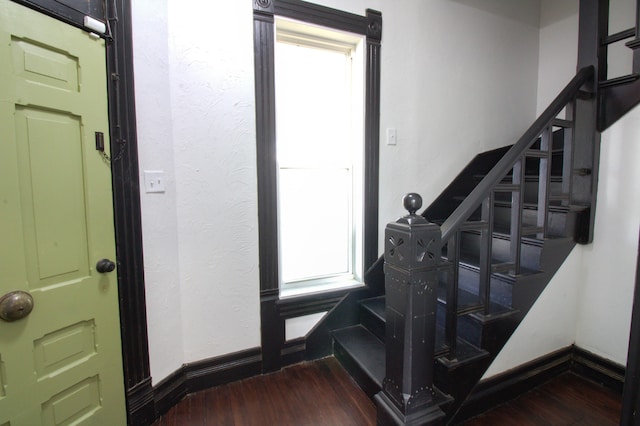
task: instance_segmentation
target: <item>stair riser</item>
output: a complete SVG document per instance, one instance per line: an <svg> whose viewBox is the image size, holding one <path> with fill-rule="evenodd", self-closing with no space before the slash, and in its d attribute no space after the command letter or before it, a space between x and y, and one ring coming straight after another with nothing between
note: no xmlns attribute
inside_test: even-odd
<svg viewBox="0 0 640 426"><path fill-rule="evenodd" d="M547 236L562 237L568 235L567 232L573 229L574 217L573 213L550 211L548 215L548 219ZM495 224L505 229L509 229L511 222L511 207L497 205L494 211ZM529 209L523 209L523 222L524 226L537 226L537 210Z"/></svg>
<svg viewBox="0 0 640 426"><path fill-rule="evenodd" d="M375 335L379 339L382 341L385 341L386 325L385 321L380 318L369 310L361 307L360 310L361 320L361 324Z"/></svg>
<svg viewBox="0 0 640 426"><path fill-rule="evenodd" d="M525 241L521 246L521 266L528 269L535 270L539 269L540 263L541 247L537 244L530 244ZM511 244L510 240L500 237L494 237L492 241L492 257L499 262L513 262L511 255ZM467 232L463 232L461 236L461 247L464 253L479 253L481 249L481 236L479 233Z"/></svg>
<svg viewBox="0 0 640 426"><path fill-rule="evenodd" d="M504 280L495 275L492 275L490 280L491 294L491 301L500 305L507 307L511 307L512 303L513 287L512 283ZM480 275L478 271L469 269L463 266L459 267L459 279L458 288L476 295L479 295L480 278L479 280Z"/></svg>
<svg viewBox="0 0 640 426"><path fill-rule="evenodd" d="M539 183L537 180L533 180L527 179L524 185L524 203L537 204L538 198ZM550 194L562 194L562 182L556 181L552 181L550 185L551 190ZM500 192L496 194L496 200L504 202L505 201L509 202L511 199L511 193Z"/></svg>
<svg viewBox="0 0 640 426"><path fill-rule="evenodd" d="M482 326L479 322L468 315L458 317L457 330L458 337L478 347L481 347L482 341ZM437 309L436 315L438 324L446 324L446 303L439 303Z"/></svg>

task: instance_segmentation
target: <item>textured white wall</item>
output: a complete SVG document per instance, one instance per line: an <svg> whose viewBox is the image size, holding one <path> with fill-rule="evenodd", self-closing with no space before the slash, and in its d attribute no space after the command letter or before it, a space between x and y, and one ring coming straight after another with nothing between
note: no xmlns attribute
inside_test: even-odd
<svg viewBox="0 0 640 426"><path fill-rule="evenodd" d="M257 214L252 14L252 2L225 1L169 0L170 85L173 116L174 167L178 187L177 196L180 272L185 360L189 362L257 346L260 344Z"/></svg>
<svg viewBox="0 0 640 426"><path fill-rule="evenodd" d="M144 245L152 375L155 383L185 363L260 345L260 340L255 149L252 1L134 1L134 53L141 170L165 170L168 188L165 194L142 194ZM380 202L380 236L385 225L402 214L401 199L406 192L419 191L428 205L476 153L514 142L535 118L538 64L538 0L514 2L503 0L407 0L399 3L380 0L324 0L317 3L361 14L369 7L383 12ZM383 144L386 127L396 127L399 143L394 147Z"/></svg>
<svg viewBox="0 0 640 426"><path fill-rule="evenodd" d="M505 1L414 1L410 12L404 8L391 9L385 16L382 81L382 135L386 127L397 127L398 146L381 145L380 230L389 222L404 214L401 201L405 193L415 191L421 194L427 207L478 152L514 143L535 117L538 39L537 1L519 2L519 9L524 15L498 13L512 11Z"/></svg>
<svg viewBox="0 0 640 426"><path fill-rule="evenodd" d="M175 178L172 106L170 88L170 72L168 20L168 10L166 2L159 2L152 0L139 0L132 3L137 126L139 154L139 165L141 170L165 170L166 193L156 194L141 194L141 198L147 313L150 348L150 361L152 377L159 378L167 376L184 362L182 291L180 276L177 212L177 183ZM144 183L144 178L140 175L140 182Z"/></svg>
<svg viewBox="0 0 640 426"><path fill-rule="evenodd" d="M134 57L141 169L165 170L168 190L163 194L141 194L151 371L155 383L185 363L259 346L260 340L257 229L252 18L251 2L147 1L134 2Z"/></svg>
<svg viewBox="0 0 640 426"><path fill-rule="evenodd" d="M576 72L578 36L578 10L579 0L566 0L562 1L542 0L541 2L539 43L540 47L538 73L537 114L541 114L544 110L574 76Z"/></svg>
<svg viewBox="0 0 640 426"><path fill-rule="evenodd" d="M580 247L582 254L582 264L576 279L580 286L580 294L576 338L576 345L620 364L626 364L634 288L636 263L640 225L640 170L637 165L640 161L640 107L636 107L602 135L602 143L597 205L593 244Z"/></svg>

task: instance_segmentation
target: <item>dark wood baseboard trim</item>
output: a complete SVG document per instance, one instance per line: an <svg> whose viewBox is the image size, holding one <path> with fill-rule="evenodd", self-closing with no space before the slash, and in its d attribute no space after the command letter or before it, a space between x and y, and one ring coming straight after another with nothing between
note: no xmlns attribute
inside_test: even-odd
<svg viewBox="0 0 640 426"><path fill-rule="evenodd" d="M306 351L306 341L304 337L302 337L285 342L281 350L281 359L283 368L287 366L305 361Z"/></svg>
<svg viewBox="0 0 640 426"><path fill-rule="evenodd" d="M571 370L578 375L588 379L622 395L625 377L625 367L621 365L601 357L578 347L574 346L573 353Z"/></svg>
<svg viewBox="0 0 640 426"><path fill-rule="evenodd" d="M467 400L460 409L454 418L455 422L460 422L484 412L497 405L513 399L552 378L569 370L571 366L573 347L569 346L527 363L479 382L475 387Z"/></svg>
<svg viewBox="0 0 640 426"><path fill-rule="evenodd" d="M498 405L506 402L565 372L571 372L602 385L622 395L625 367L575 346L569 346L482 381L478 383L467 400L456 415L454 419L454 425L482 413Z"/></svg>
<svg viewBox="0 0 640 426"><path fill-rule="evenodd" d="M477 385L454 419L454 424L463 421L510 400L561 374L569 371L602 385L621 394L624 382L625 367L575 346L569 346L510 370L482 381ZM130 419L136 424L150 424L189 394L198 391L262 374L262 357L260 347L186 364L153 387L146 381L130 391L128 395ZM304 339L297 339L286 343L282 353L287 365L302 361L305 348Z"/></svg>
<svg viewBox="0 0 640 426"><path fill-rule="evenodd" d="M155 418L160 417L187 395L191 393L262 374L262 356L260 348L254 348L204 360L185 364L169 376L154 386Z"/></svg>

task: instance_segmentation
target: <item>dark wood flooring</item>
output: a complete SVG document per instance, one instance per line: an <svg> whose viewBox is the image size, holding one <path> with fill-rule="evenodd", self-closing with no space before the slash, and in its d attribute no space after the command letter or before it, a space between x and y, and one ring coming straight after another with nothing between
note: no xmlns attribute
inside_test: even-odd
<svg viewBox="0 0 640 426"><path fill-rule="evenodd" d="M255 377L199 392L189 395L156 422L153 426L212 425L220 426L233 425L243 426L282 425L332 425L374 425L376 417L375 405L358 387L348 374L339 364L335 358L326 358L318 361L300 364L285 369L277 373Z"/></svg>
<svg viewBox="0 0 640 426"><path fill-rule="evenodd" d="M333 357L289 367L277 373L255 377L189 395L153 424L153 426L214 425L218 426L287 425L301 426L306 425L376 425L376 410L374 405L352 380ZM465 426L533 425L558 426L581 425L605 426L618 424L621 405L621 395L572 374L568 373L551 380L531 391L486 413L465 422Z"/></svg>
<svg viewBox="0 0 640 426"><path fill-rule="evenodd" d="M565 426L571 425L600 426L614 426L619 424L622 398L620 394L577 376L572 373L565 373L514 399L464 423L465 426L487 426L502 425L535 426L542 425Z"/></svg>

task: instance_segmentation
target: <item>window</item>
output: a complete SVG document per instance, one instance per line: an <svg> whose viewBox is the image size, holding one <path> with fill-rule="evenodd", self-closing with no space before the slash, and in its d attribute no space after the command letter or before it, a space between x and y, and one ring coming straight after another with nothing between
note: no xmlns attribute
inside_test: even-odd
<svg viewBox="0 0 640 426"><path fill-rule="evenodd" d="M276 19L275 68L276 148L278 176L279 247L281 294L297 293L303 289L314 291L357 284L362 281L364 122L364 37L285 19Z"/></svg>
<svg viewBox="0 0 640 426"><path fill-rule="evenodd" d="M254 53L256 104L256 135L261 313L265 364L278 366L283 321L277 305L279 298L302 293L298 288L320 290L317 284L322 283L327 287L363 280L367 270L377 261L379 136L380 58L382 19L380 12L368 9L365 15L358 15L299 0L254 0ZM332 96L348 96L345 101L332 101L329 107L318 107L312 100L317 99L319 80L324 79L327 61L337 64L335 75L342 77L330 88L344 87ZM276 79L290 80L283 77L287 71L299 77L306 76L304 103L293 101L287 107L285 98L276 100ZM286 51L313 53L312 56L324 56L322 67L316 66L294 72L281 64ZM307 190L311 182L321 182L320 188L341 188L327 193ZM288 304L323 299L324 295L315 294L309 299L302 297L289 300ZM304 313L314 313L317 305L305 305ZM325 133L328 120L339 130ZM319 257L323 262L312 265L301 263ZM304 66L308 60L293 60L293 66ZM288 252L299 256L290 262L284 259ZM318 235L329 242L318 249ZM281 119L288 108L294 119ZM313 141L313 155L309 155L309 141ZM318 116L318 110L330 114L324 118ZM337 151L344 151L347 155L338 159ZM337 143L345 140L345 133L350 136L349 142ZM330 216L332 224L323 228ZM327 293L328 300L336 294ZM332 144L340 149L328 149ZM335 237L325 238L331 232ZM276 127L277 114L280 119Z"/></svg>
<svg viewBox="0 0 640 426"><path fill-rule="evenodd" d="M286 343L286 320L296 318L331 311L342 292L328 292L281 299L294 294L296 286L312 282L308 278L321 276L320 280L347 281L350 274L357 278L378 260L378 184L379 150L380 58L382 28L381 12L368 9L365 15L358 15L299 0L252 0L254 12L254 55L256 102L256 141L261 325L261 353L263 372L274 371L308 351L313 351L325 345L325 336L314 348ZM361 125L353 125L357 117L351 116L349 132L361 132L361 148L352 147L350 165L313 158L314 163L298 161L295 148L290 155L281 147L277 150L276 125L276 67L276 37L284 43L286 36L297 38L288 42L289 47L298 45L323 51L331 56L338 50L352 51L350 84L364 86L364 93L352 98L349 114L359 110ZM335 221L337 229L350 228L354 238L347 237L350 245L362 240L361 253L345 262L343 255L336 255L336 267L329 267L332 262L322 263L315 272L307 267L304 274L282 266L280 235L287 232L303 236L297 246L303 256L319 256L308 252L316 245L315 237L303 234L309 229L318 230L317 222L325 223L325 216L338 208L343 212L350 207L349 223ZM325 184L330 177L342 181L350 175L354 185L344 191L351 198L359 198L359 202L334 201L339 197L333 192L329 199L319 203L320 194L294 187L304 179L282 176L290 172L305 177L308 181L319 180ZM294 226L287 231L280 228L288 215L301 220L299 233ZM304 135L315 138L318 126L322 131L324 121L317 119ZM291 206L280 206L281 192L293 193ZM309 28L322 28L335 31L303 32L296 24ZM322 205L323 217L313 216L314 205ZM329 138L323 138L319 146L336 142ZM286 128L278 129L281 139L286 140ZM312 103L306 115L310 118L314 107ZM323 258L333 245L319 254ZM287 168L287 158L296 159ZM356 191L362 191L362 197L353 197ZM334 165L319 168L317 163ZM366 68L358 72L355 64ZM357 148L361 150L357 156L352 154ZM277 35L276 20L281 27ZM352 38L335 37L350 34ZM355 101L363 103L358 110ZM311 201L301 199L308 194ZM299 106L294 112L304 111ZM282 287L290 289L283 294ZM363 84L354 80L359 77ZM283 280L283 269L287 277ZM280 162L284 167L281 174Z"/></svg>

